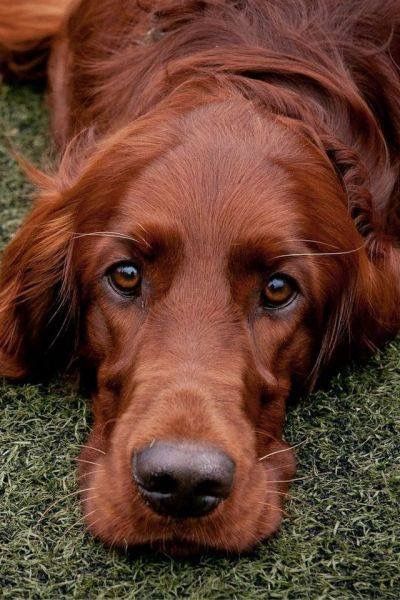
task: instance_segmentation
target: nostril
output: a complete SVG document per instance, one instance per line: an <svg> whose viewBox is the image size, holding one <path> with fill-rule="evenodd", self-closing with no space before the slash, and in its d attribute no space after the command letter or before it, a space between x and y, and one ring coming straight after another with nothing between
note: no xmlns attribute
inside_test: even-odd
<svg viewBox="0 0 400 600"><path fill-rule="evenodd" d="M145 480L138 483L148 491L152 492L152 491L163 494L171 494L176 492L178 485L177 481L174 477L167 473L155 473L144 479Z"/></svg>
<svg viewBox="0 0 400 600"><path fill-rule="evenodd" d="M196 495L200 496L204 495L205 496L209 495L210 496L215 496L219 494L213 493L215 488L216 488L215 482L211 480L204 480L202 481L201 481L194 487L193 492Z"/></svg>
<svg viewBox="0 0 400 600"><path fill-rule="evenodd" d="M194 488L193 493L198 496L211 496L223 499L228 497L231 487L231 481L227 484L217 480L207 479L199 482Z"/></svg>
<svg viewBox="0 0 400 600"><path fill-rule="evenodd" d="M148 449L146 449L134 455L132 461L132 470L133 478L139 487L149 492L155 492L165 494L170 494L175 492L178 484L173 475L163 470L157 470L157 465L153 464L153 461L149 460Z"/></svg>

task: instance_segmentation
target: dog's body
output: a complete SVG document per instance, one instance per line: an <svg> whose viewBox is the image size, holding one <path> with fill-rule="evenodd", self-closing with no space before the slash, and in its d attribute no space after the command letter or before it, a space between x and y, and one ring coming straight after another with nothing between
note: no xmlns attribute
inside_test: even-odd
<svg viewBox="0 0 400 600"><path fill-rule="evenodd" d="M128 2L124 0L84 0L74 3L52 1L56 13L48 33L52 50L49 66L53 132L64 158L55 177L31 171L43 190L37 204L4 255L0 285L0 374L16 379L61 367L77 357L91 380L94 399L94 430L81 457L84 510L90 530L106 542L124 545L150 543L177 551L207 548L244 550L279 528L282 502L294 470L294 456L282 439L286 399L292 390L311 385L322 368L338 357L372 349L397 333L400 324L399 253L397 249L400 129L400 2L308 0L293 3L282 0ZM33 50L37 40L32 32L7 28L6 8L0 8L0 46L11 70L15 51ZM40 18L43 2L30 1ZM23 14L25 1L17 9Z"/></svg>

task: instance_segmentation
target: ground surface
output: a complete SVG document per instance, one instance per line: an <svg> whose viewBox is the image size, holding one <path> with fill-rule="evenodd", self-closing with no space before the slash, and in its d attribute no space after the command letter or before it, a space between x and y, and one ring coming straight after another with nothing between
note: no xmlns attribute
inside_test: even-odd
<svg viewBox="0 0 400 600"><path fill-rule="evenodd" d="M299 477L307 477L294 483L288 509L289 515L279 536L261 546L251 555L239 559L205 557L195 561L175 562L166 557L142 556L136 558L105 549L84 533L77 503L74 461L88 429L89 414L84 402L64 383L57 382L48 387L28 385L12 386L0 380L1 457L0 472L0 596L7 598L137 598L142 600L172 598L210 599L325 598L400 598L400 469L400 343L394 343L366 365L342 372L328 386L290 411L286 431L291 443L305 442L298 449ZM40 94L27 89L3 88L0 92L0 132L40 163L48 153L45 137L46 117ZM0 137L0 244L4 244L15 230L29 204L30 188L8 154Z"/></svg>

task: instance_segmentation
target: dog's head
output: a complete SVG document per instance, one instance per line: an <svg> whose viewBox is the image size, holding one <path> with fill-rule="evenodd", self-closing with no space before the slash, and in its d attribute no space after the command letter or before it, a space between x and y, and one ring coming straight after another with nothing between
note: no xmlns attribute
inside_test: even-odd
<svg viewBox="0 0 400 600"><path fill-rule="evenodd" d="M1 279L0 312L0 372L14 378L56 367L77 356L91 380L94 397L94 422L92 434L79 460L84 509L88 527L97 536L111 544L152 544L175 551L203 548L244 550L277 529L281 519L283 498L294 471L293 453L282 439L285 403L292 388L311 385L320 367L340 349L365 347L392 333L397 323L394 287L387 283L395 274L393 251L381 240L379 253L372 229L363 238L350 215L345 188L330 155L298 125L280 117L264 115L244 100L234 99L185 112L151 115L100 143L80 165L69 150L56 178L42 178L43 194L4 256Z"/></svg>

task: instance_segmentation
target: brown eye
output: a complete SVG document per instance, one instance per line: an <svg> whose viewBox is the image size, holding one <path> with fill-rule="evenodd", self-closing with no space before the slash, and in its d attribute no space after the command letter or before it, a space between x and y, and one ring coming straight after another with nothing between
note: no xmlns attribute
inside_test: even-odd
<svg viewBox="0 0 400 600"><path fill-rule="evenodd" d="M290 304L295 298L298 292L296 284L293 279L286 275L277 273L270 277L264 290L264 304L267 309L277 309L282 308Z"/></svg>
<svg viewBox="0 0 400 600"><path fill-rule="evenodd" d="M112 267L108 272L108 279L112 287L118 292L126 296L132 296L136 294L141 280L140 272L137 266L130 262L122 262Z"/></svg>

